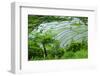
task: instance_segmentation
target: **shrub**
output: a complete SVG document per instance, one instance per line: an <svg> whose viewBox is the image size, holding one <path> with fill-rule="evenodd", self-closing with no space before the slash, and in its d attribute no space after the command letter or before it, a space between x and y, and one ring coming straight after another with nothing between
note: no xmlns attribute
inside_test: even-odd
<svg viewBox="0 0 100 76"><path fill-rule="evenodd" d="M63 56L62 55L62 59L66 59L73 58L74 54L74 52L70 51L69 52L65 52Z"/></svg>
<svg viewBox="0 0 100 76"><path fill-rule="evenodd" d="M83 49L82 50L75 52L74 56L76 57L74 58L87 58L88 56L88 51Z"/></svg>

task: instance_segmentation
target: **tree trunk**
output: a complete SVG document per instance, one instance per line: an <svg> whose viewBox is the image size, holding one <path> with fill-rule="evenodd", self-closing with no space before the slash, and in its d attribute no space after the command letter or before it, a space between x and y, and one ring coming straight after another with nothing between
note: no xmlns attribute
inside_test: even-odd
<svg viewBox="0 0 100 76"><path fill-rule="evenodd" d="M44 57L47 57L47 53L46 48L44 43L43 45L44 53Z"/></svg>

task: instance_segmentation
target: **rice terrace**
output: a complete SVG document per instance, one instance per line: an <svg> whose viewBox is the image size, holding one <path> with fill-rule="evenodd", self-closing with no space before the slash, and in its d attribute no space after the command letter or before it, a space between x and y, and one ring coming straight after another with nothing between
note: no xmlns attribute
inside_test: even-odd
<svg viewBox="0 0 100 76"><path fill-rule="evenodd" d="M88 17L69 16L58 16L36 15L28 15L28 59L29 61L36 60L48 60L65 59L79 59L88 58Z"/></svg>

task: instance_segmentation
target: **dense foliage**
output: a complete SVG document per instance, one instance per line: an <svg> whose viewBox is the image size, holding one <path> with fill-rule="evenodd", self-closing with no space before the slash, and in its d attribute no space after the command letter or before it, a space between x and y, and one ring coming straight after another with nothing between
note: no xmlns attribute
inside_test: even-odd
<svg viewBox="0 0 100 76"><path fill-rule="evenodd" d="M88 56L88 51L87 34L88 22L88 18L86 17L64 16L50 16L34 15L28 15L28 59L31 60L37 60L54 59L68 59L87 58ZM66 31L70 30L69 31L69 32ZM65 22L67 21L67 23ZM66 23L66 26L65 24ZM69 25L71 26L68 26ZM57 27L58 26L60 27ZM69 27L66 27L67 26Z"/></svg>

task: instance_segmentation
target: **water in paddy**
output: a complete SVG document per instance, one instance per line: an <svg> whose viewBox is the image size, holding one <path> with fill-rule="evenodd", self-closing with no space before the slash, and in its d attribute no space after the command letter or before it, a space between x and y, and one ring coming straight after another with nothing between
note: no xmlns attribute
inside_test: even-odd
<svg viewBox="0 0 100 76"><path fill-rule="evenodd" d="M75 18L71 21L63 21L57 22L57 21L45 23L40 24L37 29L33 29L33 30L29 35L30 38L34 38L34 33L39 32L43 31L42 32L42 34L43 34L48 31L49 31L53 34L55 35L53 36L55 39L60 41L60 46L63 47L71 43L72 39L74 41L80 42L84 39L87 40L88 32L88 26L85 25L80 19L76 18Z"/></svg>

